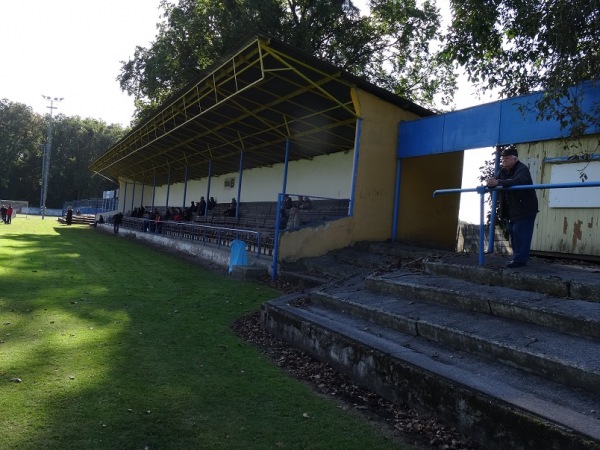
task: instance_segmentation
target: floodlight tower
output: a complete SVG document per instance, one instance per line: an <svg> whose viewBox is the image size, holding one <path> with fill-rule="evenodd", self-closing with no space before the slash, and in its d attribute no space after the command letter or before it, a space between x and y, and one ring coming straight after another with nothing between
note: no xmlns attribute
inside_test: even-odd
<svg viewBox="0 0 600 450"><path fill-rule="evenodd" d="M63 100L63 98L53 97L42 95L45 100L50 102L50 106L47 107L50 109L50 117L48 127L47 141L43 148L42 175L41 197L40 202L40 211L42 219L44 219L46 206L48 180L49 174L50 159L52 139L53 117L53 110L58 108L54 106L54 102L59 102Z"/></svg>

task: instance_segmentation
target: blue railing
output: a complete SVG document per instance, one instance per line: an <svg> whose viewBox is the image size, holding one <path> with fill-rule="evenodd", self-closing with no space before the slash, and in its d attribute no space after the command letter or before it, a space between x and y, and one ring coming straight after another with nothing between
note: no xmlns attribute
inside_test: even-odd
<svg viewBox="0 0 600 450"><path fill-rule="evenodd" d="M311 209L302 212L305 216L300 219L300 225L291 228L287 227L287 216L282 216L281 211L285 209L284 200L286 196L299 198L304 194L284 193L279 193L277 199L277 215L275 221L275 232L273 253L272 274L272 278L276 280L278 269L279 241L281 232L293 231L349 216L352 211L352 200L312 196L303 196L310 199L311 203ZM337 205L332 208L322 207L327 201Z"/></svg>
<svg viewBox="0 0 600 450"><path fill-rule="evenodd" d="M475 188L457 189L447 189L437 190L433 192L433 198L441 194L445 194L475 192L480 195L480 225L479 248L479 265L484 266L484 249L485 245L484 240L484 195L487 193L492 193L504 190L555 189L593 187L600 187L600 181L587 181L585 182L545 184L521 185L506 188L500 187L490 188L483 186L479 186ZM495 208L491 209L491 224L489 234L488 253L492 253L494 246Z"/></svg>

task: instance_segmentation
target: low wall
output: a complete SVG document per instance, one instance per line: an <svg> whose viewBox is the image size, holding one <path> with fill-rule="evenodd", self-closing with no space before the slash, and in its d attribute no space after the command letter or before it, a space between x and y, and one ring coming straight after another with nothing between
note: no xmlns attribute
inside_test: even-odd
<svg viewBox="0 0 600 450"><path fill-rule="evenodd" d="M158 234L145 232L123 228L121 228L117 236L122 237L139 240L141 243L145 242L165 249L171 251L175 251L197 257L206 263L214 264L225 269L229 268L231 253L230 247L221 246L221 247L211 244L205 244L193 241L164 236ZM248 252L248 262L250 267L263 268L267 273L270 272L272 265L272 258L267 256L261 257L256 257ZM96 229L113 235L113 224L98 224Z"/></svg>

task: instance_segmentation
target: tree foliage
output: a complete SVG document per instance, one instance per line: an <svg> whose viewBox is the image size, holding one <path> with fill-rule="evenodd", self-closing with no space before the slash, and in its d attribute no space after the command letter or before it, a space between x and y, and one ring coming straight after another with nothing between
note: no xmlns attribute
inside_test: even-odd
<svg viewBox="0 0 600 450"><path fill-rule="evenodd" d="M179 0L176 5L165 1L160 5L164 13L157 37L148 48L137 47L132 59L123 63L118 79L122 88L135 98L138 116L158 105L174 92L199 76L218 59L258 33L268 34L297 48L375 83L409 99L431 107L435 94L441 94L443 100L448 102L456 87L451 63L441 58L431 43L440 38L439 12L429 0L418 6L416 0L371 0L373 14L364 17L350 0Z"/></svg>
<svg viewBox="0 0 600 450"><path fill-rule="evenodd" d="M101 155L125 133L121 125L107 125L102 121L77 117L68 117L60 114L54 116L48 187L47 206L51 208L61 208L65 201L99 197L102 191L114 189L115 185L100 177L90 177L89 164ZM49 115L43 116L36 113L28 106L3 99L0 103L0 156L3 165L0 180L0 199L28 200L31 205L39 205L40 195L42 160L42 148L47 138Z"/></svg>
<svg viewBox="0 0 600 450"><path fill-rule="evenodd" d="M470 80L485 90L498 90L502 96L509 97L544 89L546 93L537 105L541 118L554 117L561 121L563 128L569 128L573 135L579 135L592 123L600 123L600 111L598 107L589 115L584 114L581 108L581 91L569 90L570 87L597 79L600 63L600 0L450 0L453 19L447 42L446 55L464 68Z"/></svg>
<svg viewBox="0 0 600 450"><path fill-rule="evenodd" d="M45 140L45 133L46 127L42 117L33 113L32 109L24 104L12 103L5 99L0 101L0 157L2 161L2 175L0 179L0 197L7 199L18 199L32 202L39 199L41 172L41 147Z"/></svg>

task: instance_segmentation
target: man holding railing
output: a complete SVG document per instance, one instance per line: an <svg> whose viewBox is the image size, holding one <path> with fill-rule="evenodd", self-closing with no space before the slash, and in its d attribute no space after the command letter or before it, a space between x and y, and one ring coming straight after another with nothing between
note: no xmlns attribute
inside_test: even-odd
<svg viewBox="0 0 600 450"><path fill-rule="evenodd" d="M525 267L528 261L535 220L538 210L538 201L534 189L526 189L512 190L500 191L500 218L508 220L508 231L513 252L513 259L507 264L508 268ZM487 186L493 188L500 186L504 188L521 185L532 185L533 181L528 167L519 161L516 146L510 145L501 151L501 169L496 177L490 177L487 181Z"/></svg>

